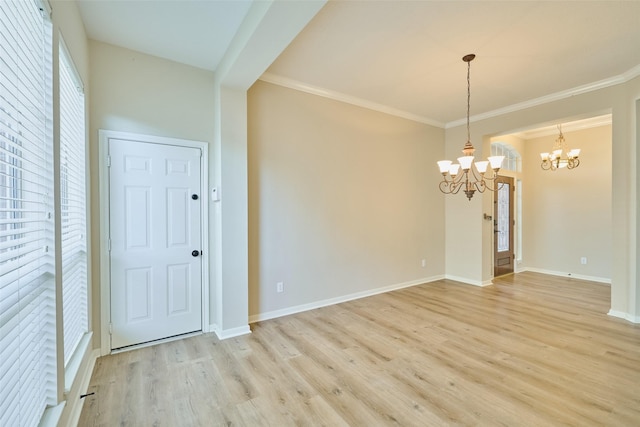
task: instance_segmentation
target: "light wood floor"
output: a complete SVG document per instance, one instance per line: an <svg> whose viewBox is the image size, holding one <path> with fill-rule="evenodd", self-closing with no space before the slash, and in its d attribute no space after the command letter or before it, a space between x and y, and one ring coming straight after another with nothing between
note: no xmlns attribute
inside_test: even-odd
<svg viewBox="0 0 640 427"><path fill-rule="evenodd" d="M444 280L255 324L250 335L222 341L209 334L100 358L97 362L88 391L96 394L86 398L79 426L454 426L525 426L570 425L640 426L640 326L605 315L609 308L609 286L600 284L525 272L495 280L495 286L480 288Z"/></svg>

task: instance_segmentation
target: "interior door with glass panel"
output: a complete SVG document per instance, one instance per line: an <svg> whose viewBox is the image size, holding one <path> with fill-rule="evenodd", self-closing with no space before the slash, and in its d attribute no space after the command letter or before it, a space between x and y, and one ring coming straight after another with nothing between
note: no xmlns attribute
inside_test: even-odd
<svg viewBox="0 0 640 427"><path fill-rule="evenodd" d="M515 222L514 215L514 179L510 177L500 176L496 179L496 190L494 193L494 277L503 275L513 273L514 269L514 226Z"/></svg>

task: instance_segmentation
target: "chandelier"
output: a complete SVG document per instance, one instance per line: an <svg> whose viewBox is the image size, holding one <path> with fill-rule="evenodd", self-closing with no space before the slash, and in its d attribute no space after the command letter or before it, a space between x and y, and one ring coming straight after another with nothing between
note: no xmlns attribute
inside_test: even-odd
<svg viewBox="0 0 640 427"><path fill-rule="evenodd" d="M467 73L467 114L466 118L467 132L467 141L462 151L464 156L457 159L459 163L454 164L449 160L442 160L437 162L444 179L439 184L440 191L446 194L457 194L462 188L469 201L473 196L476 191L482 193L487 189L494 191L493 184L498 175L498 172L502 165L504 156L494 156L488 157L487 161L474 162L474 155L475 149L470 141L470 62L475 58L475 54L469 54L462 57L463 61L467 63L468 68ZM489 163L493 172L490 176L485 176Z"/></svg>
<svg viewBox="0 0 640 427"><path fill-rule="evenodd" d="M573 169L578 167L580 163L578 157L581 149L572 149L567 152L566 142L562 133L561 124L556 127L558 127L559 135L554 144L551 153L545 152L540 154L542 159L541 168L544 170L550 170L554 171L561 168Z"/></svg>

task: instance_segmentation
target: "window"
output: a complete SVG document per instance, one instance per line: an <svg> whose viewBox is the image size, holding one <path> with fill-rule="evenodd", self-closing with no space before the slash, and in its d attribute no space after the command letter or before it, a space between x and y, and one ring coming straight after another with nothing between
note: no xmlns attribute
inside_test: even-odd
<svg viewBox="0 0 640 427"><path fill-rule="evenodd" d="M6 0L0 2L0 122L0 426L37 425L46 408L57 404L54 258L53 253L53 170L52 149L51 26L44 10L32 1Z"/></svg>
<svg viewBox="0 0 640 427"><path fill-rule="evenodd" d="M60 89L60 198L62 283L64 355L65 370L69 370L71 360L83 337L88 332L86 220L86 182L85 155L85 106L83 88L72 61L63 43L60 43L59 69Z"/></svg>
<svg viewBox="0 0 640 427"><path fill-rule="evenodd" d="M505 182L498 185L497 194L497 208L498 212L496 220L497 220L496 229L498 232L496 235L497 252L510 251L510 224L512 220L510 217L511 189L511 185Z"/></svg>
<svg viewBox="0 0 640 427"><path fill-rule="evenodd" d="M522 180L518 179L516 182L516 232L515 236L516 240L516 259L518 262L522 262L522 232L523 234L522 225Z"/></svg>
<svg viewBox="0 0 640 427"><path fill-rule="evenodd" d="M521 172L521 158L518 152L510 145L506 143L500 142L493 142L491 145L491 155L493 156L500 155L505 156L502 167L502 169L517 172Z"/></svg>

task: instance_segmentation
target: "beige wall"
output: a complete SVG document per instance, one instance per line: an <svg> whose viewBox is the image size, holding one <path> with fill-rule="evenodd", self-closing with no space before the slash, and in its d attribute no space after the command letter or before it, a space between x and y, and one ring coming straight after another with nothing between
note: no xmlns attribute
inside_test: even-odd
<svg viewBox="0 0 640 427"><path fill-rule="evenodd" d="M444 214L444 199L438 189L439 174L434 161L443 157L443 130L426 125L259 81L250 89L248 99L249 213L249 312L253 319L266 317L307 304L313 304L354 294L372 292L380 288L442 276L444 272ZM284 293L276 293L276 282L284 282ZM426 268L421 267L421 259L426 259Z"/></svg>
<svg viewBox="0 0 640 427"><path fill-rule="evenodd" d="M213 117L214 103L213 73L96 41L90 41L91 79L91 100L89 107L91 121L90 132L91 159L90 168L91 172L92 246L93 252L92 261L93 323L96 342L100 344L100 246L102 242L100 234L100 217L105 209L100 204L98 173L99 167L98 133L101 129L200 141L211 143L214 131Z"/></svg>
<svg viewBox="0 0 640 427"><path fill-rule="evenodd" d="M485 246L491 241L492 227L482 220L482 214L490 205L490 198L477 195L470 203L462 196L442 196L435 185L439 180L435 160L457 157L467 133L463 126L444 130L259 82L249 91L248 150L233 158L236 163L249 165L249 313L253 318L327 300L444 275L478 284L490 280L491 263ZM57 36L62 34L84 84L89 117L91 241L91 320L95 346L100 343L99 228L101 209L98 188L98 128L212 142L222 125L214 120L234 121L240 129L247 118L242 107L216 115L214 74L209 72L86 39L76 2L52 0L54 31L54 65L57 61ZM637 264L639 254L636 234L640 220L637 214L638 152L640 77L626 83L473 123L472 134L478 157L486 156L490 136L557 119L613 111L612 174L610 275L612 279L612 313L640 322ZM244 61L238 61L228 74L236 77L251 64L251 59L263 54L275 43L264 36L291 22L291 12L283 11L281 19L249 41ZM589 260L584 274L607 277L604 249L598 246L593 255L574 252L569 261L586 255ZM246 302L244 272L226 280L223 296L230 295L235 307ZM216 155L236 155L229 148L213 150L212 167L223 160ZM277 295L274 283L283 280L286 292ZM246 205L227 214L242 219ZM245 88L233 79L240 100ZM261 64L250 71L257 76L267 67ZM68 398L75 398L80 388L77 383ZM210 169L215 186L222 183ZM230 235L229 240L244 236L244 232ZM419 264L422 258L428 261L425 269ZM235 245L246 249L246 240ZM212 209L210 223L216 219ZM288 3L277 2L279 9ZM239 323L235 317L227 323Z"/></svg>
<svg viewBox="0 0 640 427"><path fill-rule="evenodd" d="M92 125L92 143L95 147L98 129L107 129L204 141L210 143L209 184L219 188L222 200L212 205L209 212L210 317L213 327L221 338L249 332L247 309L247 217L246 90L250 87L324 4L323 0L310 2L254 2L219 65L215 74L143 54L93 41L90 45L94 100L90 105ZM97 150L92 153L92 169L97 176ZM93 230L97 240L99 217L94 216ZM92 198L92 209L99 212L98 196ZM99 254L94 252L93 265L99 266ZM94 298L93 306L100 307L100 301ZM96 282L100 274L97 270L93 276ZM99 311L93 318L99 319ZM99 248L99 240L94 247Z"/></svg>
<svg viewBox="0 0 640 427"><path fill-rule="evenodd" d="M92 139L97 137L97 130L101 129L122 131L209 142L213 133L213 91L214 73L96 41L90 41L93 102L90 107L92 122Z"/></svg>
<svg viewBox="0 0 640 427"><path fill-rule="evenodd" d="M637 209L637 144L635 103L640 96L640 76L624 83L509 113L472 123L472 142L486 153L492 136L508 133L542 123L551 123L559 118L570 120L612 112L612 164L617 165L612 170L612 228L611 301L611 314L640 322L638 310L640 305L637 271L638 243L636 235L639 220ZM492 230L490 224L480 225L483 209L490 209L491 204L490 195L486 195L483 199L467 203L459 198L448 197L446 204L446 254L447 276L463 277L467 282L481 283L490 281L492 273L491 255L486 243L491 241ZM466 130L462 125L446 130L445 143L446 155L450 158L459 152Z"/></svg>
<svg viewBox="0 0 640 427"><path fill-rule="evenodd" d="M433 161L458 155L466 130L461 126L444 130L280 88L270 88L260 81L249 93L249 203L250 315L255 315L443 274L478 284L490 280L490 261L484 248L492 233L481 217L488 199L477 195L470 203L463 197L441 196L434 184L440 179ZM211 142L215 133L215 86L213 73L85 39L76 5L53 1L54 19L57 11L62 32L85 82L90 114L90 150L92 230L98 230L99 203L97 129L112 129ZM635 292L637 247L636 233L636 126L635 101L640 95L640 78L623 84L472 123L472 138L481 157L490 136L563 117L575 117L612 110L614 114L612 158L622 166L613 172L612 219L614 224L612 252L613 308L620 313L634 312L627 303L640 304L640 293ZM99 234L92 233L92 316L94 333L99 335ZM313 159L317 170L300 168L301 157L273 159L267 154L291 145ZM307 244L321 242L300 253L292 250L293 243ZM285 221L287 226L283 246L275 232ZM290 202L294 196L306 202L293 212ZM285 294L275 294L275 282L285 282ZM425 258L428 266L423 270L419 260ZM286 178L286 187L276 180ZM87 74L90 63L91 81Z"/></svg>
<svg viewBox="0 0 640 427"><path fill-rule="evenodd" d="M524 265L529 268L604 281L610 281L612 256L612 174L611 151L612 130L610 125L571 132L563 132L568 148L581 148L581 165L573 170L544 171L540 167L539 152L549 152L558 134L526 140L523 165L524 176L523 187ZM580 257L587 257L587 265L580 264Z"/></svg>
<svg viewBox="0 0 640 427"><path fill-rule="evenodd" d="M214 83L215 95L213 158L209 165L211 184L222 189L222 198L210 215L211 235L216 247L216 252L213 264L212 287L215 288L216 312L213 327L219 337L226 338L250 332L248 321L248 251L247 120L247 91L324 5L326 0L299 2L267 1L253 2L242 24L216 70Z"/></svg>

